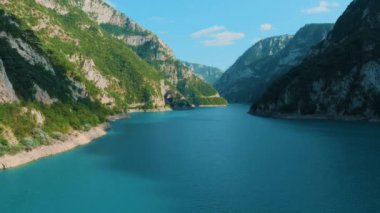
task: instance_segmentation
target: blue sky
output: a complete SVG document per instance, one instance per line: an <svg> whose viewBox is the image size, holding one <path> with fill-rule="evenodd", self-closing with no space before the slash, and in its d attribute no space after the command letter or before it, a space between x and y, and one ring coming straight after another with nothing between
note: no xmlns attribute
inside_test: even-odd
<svg viewBox="0 0 380 213"><path fill-rule="evenodd" d="M158 35L172 48L179 59L226 69L233 64L241 54L260 39L276 35L293 34L301 27L309 23L334 23L352 0L237 0L115 0L106 1L131 18Z"/></svg>

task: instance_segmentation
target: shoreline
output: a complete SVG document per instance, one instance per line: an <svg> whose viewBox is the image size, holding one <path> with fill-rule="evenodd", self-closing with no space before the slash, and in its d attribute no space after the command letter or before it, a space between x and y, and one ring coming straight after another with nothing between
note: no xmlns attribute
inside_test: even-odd
<svg viewBox="0 0 380 213"><path fill-rule="evenodd" d="M370 118L358 116L343 116L341 117L337 116L317 115L304 115L306 116L298 115L277 114L250 112L247 113L254 116L255 116L267 118L279 119L292 120L323 120L340 121L344 121L348 122L353 121L364 121L368 122L379 123L380 119L378 118Z"/></svg>
<svg viewBox="0 0 380 213"><path fill-rule="evenodd" d="M88 131L75 131L71 133L66 135L67 139L63 140L53 140L51 145L43 145L35 148L30 151L24 151L17 153L14 155L7 154L0 157L0 171L14 168L22 166L35 161L59 154L93 142L94 140L102 137L108 133L106 131L109 126L108 122L113 122L122 119L130 118L130 113L147 112L161 112L174 111L170 108L164 107L166 108L150 109L146 110L140 109L129 109L126 113L110 116L107 118L107 122L92 128ZM204 106L207 107L217 107L215 106ZM218 107L226 107L224 106L218 105Z"/></svg>
<svg viewBox="0 0 380 213"><path fill-rule="evenodd" d="M127 114L132 113L147 112L166 112L173 111L173 109L169 107L161 107L163 108L151 109L129 109L127 110Z"/></svg>
<svg viewBox="0 0 380 213"><path fill-rule="evenodd" d="M92 128L88 131L75 131L71 133L66 135L67 139L63 140L53 140L51 145L43 145L35 148L30 151L24 151L17 153L14 155L7 154L0 157L0 171L3 170L10 169L22 166L35 161L59 154L93 142L94 140L102 137L108 133L106 131L109 126L108 122L113 122L121 119L125 119L130 117L130 113L141 112L159 112L172 111L172 108L160 108L156 109L145 110L139 109L131 109L126 113L110 116L107 118L107 122Z"/></svg>
<svg viewBox="0 0 380 213"><path fill-rule="evenodd" d="M106 135L107 124L104 123L92 128L88 131L84 132L75 131L72 133L67 135L67 139L63 141L57 140L53 140L52 145L46 145L40 146L35 148L30 151L23 151L13 155L8 154L0 157L0 169L4 170L18 167L38 160L68 151L73 149L90 143L94 140L103 136Z"/></svg>
<svg viewBox="0 0 380 213"><path fill-rule="evenodd" d="M224 107L228 107L228 104L224 105L200 105L196 107L203 108L213 108Z"/></svg>

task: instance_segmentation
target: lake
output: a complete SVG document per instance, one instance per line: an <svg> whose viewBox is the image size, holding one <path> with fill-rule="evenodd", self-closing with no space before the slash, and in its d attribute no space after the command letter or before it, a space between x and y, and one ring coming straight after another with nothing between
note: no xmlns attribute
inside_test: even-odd
<svg viewBox="0 0 380 213"><path fill-rule="evenodd" d="M247 114L249 105L232 105L225 108L207 108L190 111L181 111L157 113L135 113L128 119L113 122L107 135L86 146L15 169L0 172L0 213L47 212L150 212L154 213L167 212L222 212L305 213L345 213L380 212L380 124L374 123L313 120L285 120L255 117Z"/></svg>

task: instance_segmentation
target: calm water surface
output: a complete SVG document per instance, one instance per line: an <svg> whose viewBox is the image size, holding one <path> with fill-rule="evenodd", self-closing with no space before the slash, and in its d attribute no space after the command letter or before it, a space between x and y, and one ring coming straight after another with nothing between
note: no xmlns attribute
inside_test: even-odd
<svg viewBox="0 0 380 213"><path fill-rule="evenodd" d="M269 213L276 212L303 213L307 212L326 213L370 213L380 212L380 124L360 122L312 121L294 121L270 119L254 117L247 114L248 106L242 105L233 105L227 108L198 109L193 111L182 111L163 113L141 113L133 114L132 118L113 123L108 135L87 146L30 164L18 169L0 172L0 213L47 212L153 212L258 212Z"/></svg>

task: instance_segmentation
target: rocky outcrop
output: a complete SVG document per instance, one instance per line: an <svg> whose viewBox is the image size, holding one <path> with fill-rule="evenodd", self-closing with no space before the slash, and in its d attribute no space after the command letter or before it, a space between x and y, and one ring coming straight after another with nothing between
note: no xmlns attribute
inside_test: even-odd
<svg viewBox="0 0 380 213"><path fill-rule="evenodd" d="M77 1L77 3L82 9L84 11L87 13L99 23L101 24L104 23L108 23L116 25L121 26L125 25L126 21L122 14L116 11L111 7L102 1L100 0L80 0L82 1Z"/></svg>
<svg viewBox="0 0 380 213"><path fill-rule="evenodd" d="M223 72L221 69L214 67L198 64L195 63L183 62L186 66L190 67L194 74L195 74L203 80L212 85L213 85L222 77L223 73Z"/></svg>
<svg viewBox="0 0 380 213"><path fill-rule="evenodd" d="M109 81L98 71L93 60L89 59L85 59L87 60L84 60L82 68L83 72L85 73L86 79L92 82L96 85L96 87L102 90L106 89L109 85Z"/></svg>
<svg viewBox="0 0 380 213"><path fill-rule="evenodd" d="M325 40L312 50L311 55L303 62L273 84L259 101L252 106L251 113L260 115L283 116L309 116L326 117L340 119L348 118L365 119L377 119L380 115L380 39L380 2L375 0L357 0L352 2L348 8L338 20L336 24Z"/></svg>
<svg viewBox="0 0 380 213"><path fill-rule="evenodd" d="M3 103L19 102L18 101L18 99L16 95L12 85L9 80L3 64L3 62L0 58L0 104Z"/></svg>
<svg viewBox="0 0 380 213"><path fill-rule="evenodd" d="M34 0L37 2L35 3L41 4L41 5L53 10L54 10L60 14L62 15L66 15L68 13L68 9L62 6L55 1L57 0Z"/></svg>
<svg viewBox="0 0 380 213"><path fill-rule="evenodd" d="M19 38L15 38L11 35L6 33L7 32L2 31L1 33L0 31L0 38L6 38L11 47L11 48L16 49L20 56L21 56L26 60L32 65L40 65L44 67L46 71L49 71L53 73L55 72L52 65L51 64L48 60L48 59L36 52L34 48L33 48L27 43L21 39Z"/></svg>
<svg viewBox="0 0 380 213"><path fill-rule="evenodd" d="M111 84L111 82L104 76L102 74L96 67L95 63L92 59L84 57L80 55L75 55L71 56L68 56L69 61L75 64L83 73L85 78L89 81L93 83L101 92L101 93L97 98L99 99L101 103L110 106L114 106L115 104L115 99L108 94L107 90ZM83 97L87 95L84 93L85 89L85 86L81 84L76 83L77 87L83 92L81 93L76 92L75 91L74 96L83 98Z"/></svg>
<svg viewBox="0 0 380 213"><path fill-rule="evenodd" d="M52 103L58 102L58 100L54 98L51 98L47 91L46 91L42 89L36 84L34 84L35 94L34 96L37 101L44 104L49 105L54 104Z"/></svg>

